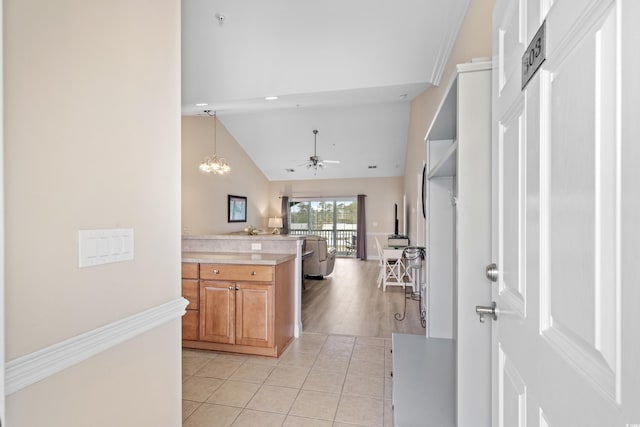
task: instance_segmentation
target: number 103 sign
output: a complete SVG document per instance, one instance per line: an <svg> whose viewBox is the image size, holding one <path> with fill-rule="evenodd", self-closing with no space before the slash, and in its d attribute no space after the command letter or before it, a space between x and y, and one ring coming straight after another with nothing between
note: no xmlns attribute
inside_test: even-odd
<svg viewBox="0 0 640 427"><path fill-rule="evenodd" d="M535 35L533 39L525 51L522 57L522 84L521 89L524 89L546 58L546 40L545 35L546 25L546 21L544 21Z"/></svg>

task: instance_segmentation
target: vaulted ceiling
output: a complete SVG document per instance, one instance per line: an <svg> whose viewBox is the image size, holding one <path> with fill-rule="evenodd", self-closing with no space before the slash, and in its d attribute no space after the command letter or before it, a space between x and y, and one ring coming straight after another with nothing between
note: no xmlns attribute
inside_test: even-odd
<svg viewBox="0 0 640 427"><path fill-rule="evenodd" d="M403 176L404 172L410 101L431 85L438 84L470 0L321 0L182 0L182 111L184 115L202 114L205 109L215 111L221 121L269 180L288 180ZM304 165L314 151L313 129L317 129L317 155L322 160L339 160L341 164L331 164L317 171Z"/></svg>

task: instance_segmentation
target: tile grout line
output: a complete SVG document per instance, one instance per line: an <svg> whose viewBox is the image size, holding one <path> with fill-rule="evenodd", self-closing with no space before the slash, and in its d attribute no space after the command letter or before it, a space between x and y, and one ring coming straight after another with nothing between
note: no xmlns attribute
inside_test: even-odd
<svg viewBox="0 0 640 427"><path fill-rule="evenodd" d="M349 357L349 360L345 374L338 401L338 405L337 405L333 420L333 424L335 424L335 422L341 422L336 420L336 419L338 412L339 407L340 409L340 404L342 401L343 394L344 390L344 387L346 383L349 370L353 356L353 354L357 340L358 339L354 337L354 343L353 343Z"/></svg>
<svg viewBox="0 0 640 427"><path fill-rule="evenodd" d="M364 344L358 344L358 336L339 334L326 334L321 346L312 351L303 351L306 347L302 347L297 353L313 353L313 361L308 367L294 364L289 366L307 369L304 378L301 382L299 387L291 387L276 385L272 387L284 387L298 390L288 408L286 413L278 412L272 412L267 409L252 409L247 407L258 393L267 383L278 367L287 367L278 362L274 365L264 364L270 368L269 374L258 382L247 381L242 379L231 380L232 375L247 364L259 364L253 362L251 358L244 359L223 382L208 395L203 402L188 400L198 404L183 421L185 423L202 407L203 403L227 406L208 401L217 391L231 381L255 384L259 386L244 403L242 407L230 406L240 410L236 416L231 421L231 425L236 422L243 412L247 410L276 414L284 416L283 425L289 416L329 422L333 424L337 422L351 424L349 421L341 421L337 419L338 413L343 399L349 373L352 364L360 360L375 363L367 357L361 358L354 356L357 344L373 347L381 347L376 345ZM329 340L332 336L353 338L348 355L345 372L341 372L342 378L340 388L337 393L337 404L330 419L319 418L306 415L296 415L291 413L307 382L322 354L325 350L329 353ZM382 397L368 395L353 394L357 397L377 400L382 402L382 426L385 420L386 383L387 374L386 369L386 344L381 346L384 355L383 359L382 386ZM183 380L183 384L194 377L219 379L215 377L200 377L196 374L215 358L211 359L198 368L194 373ZM334 392L315 390L320 393L334 394ZM351 375L353 376L367 378L367 375ZM373 379L380 376L372 375ZM367 339L376 337L363 337ZM290 346L289 351L294 348ZM316 372L323 372L322 369Z"/></svg>

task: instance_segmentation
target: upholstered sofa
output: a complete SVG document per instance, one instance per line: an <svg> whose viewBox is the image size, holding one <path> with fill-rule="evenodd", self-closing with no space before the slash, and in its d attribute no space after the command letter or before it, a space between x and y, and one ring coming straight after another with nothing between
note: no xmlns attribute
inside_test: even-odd
<svg viewBox="0 0 640 427"><path fill-rule="evenodd" d="M304 276L323 278L323 277L331 274L334 268L336 253L336 248L327 248L327 242L326 238L314 235L309 235L305 237L304 246L304 251L313 251L312 254L303 258L303 272Z"/></svg>

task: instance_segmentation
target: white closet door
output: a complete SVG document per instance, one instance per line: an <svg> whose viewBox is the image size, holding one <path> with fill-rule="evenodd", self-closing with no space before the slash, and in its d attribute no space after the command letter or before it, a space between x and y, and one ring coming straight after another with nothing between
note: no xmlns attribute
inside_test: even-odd
<svg viewBox="0 0 640 427"><path fill-rule="evenodd" d="M518 0L496 0L493 28L494 75L493 79L494 225L493 261L498 264L499 278L492 291L499 311L497 321L493 323L493 426L528 426L632 427L640 425L640 284L640 225L640 85L636 82L640 73L639 46L640 40L640 3L636 0ZM521 56L543 21L546 20L546 60L525 89L521 90Z"/></svg>

